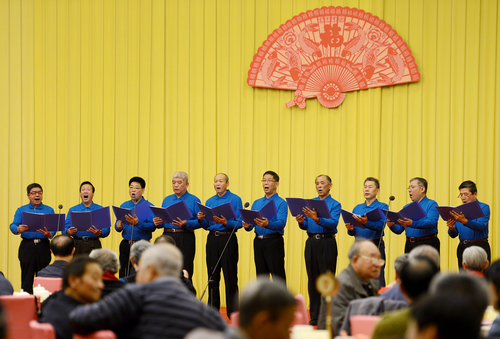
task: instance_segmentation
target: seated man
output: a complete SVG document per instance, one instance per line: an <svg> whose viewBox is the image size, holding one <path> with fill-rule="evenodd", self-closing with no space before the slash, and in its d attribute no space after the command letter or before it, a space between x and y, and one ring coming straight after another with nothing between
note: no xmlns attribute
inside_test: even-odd
<svg viewBox="0 0 500 339"><path fill-rule="evenodd" d="M190 333L185 339L232 338L263 339L282 339L289 338L289 328L294 318L294 314L296 301L287 289L284 281L278 278L272 281L265 278L256 278L258 279L248 285L242 295L240 304L239 325L237 329L232 326L226 335L205 329L199 329Z"/></svg>
<svg viewBox="0 0 500 339"><path fill-rule="evenodd" d="M336 276L340 285L338 293L332 297L331 307L332 323L332 332L334 337L338 335L343 322L347 306L353 300L377 295L378 285L377 279L380 273L381 268L385 262L381 257L378 247L369 240L358 238L351 247L348 254L350 262L349 266ZM318 328L323 329L325 328L326 313L324 300L323 299L319 319Z"/></svg>
<svg viewBox="0 0 500 339"><path fill-rule="evenodd" d="M138 263L142 254L144 250L151 246L154 246L149 241L145 240L139 240L131 246L130 253L130 261L134 268L134 273L123 279L128 283L132 282L135 283L136 281L136 273L138 269Z"/></svg>
<svg viewBox="0 0 500 339"><path fill-rule="evenodd" d="M117 333L118 338L129 338L154 339L158 338L181 339L191 330L198 327L206 327L220 331L226 330L226 325L219 313L195 298L182 284L179 278L183 264L182 254L176 247L170 244L158 244L145 250L139 262L139 270L136 278L137 284L128 284L95 304L82 306L74 310L70 315L70 322L72 330L79 334L86 334L103 329L110 329Z"/></svg>
<svg viewBox="0 0 500 339"><path fill-rule="evenodd" d="M406 301L404 297L401 292L400 285L401 281L399 277L402 268L407 261L408 263L408 254L406 253L398 257L397 257L394 263L395 275L395 281L390 284L385 288L383 292L380 291L383 289L379 289L380 297L391 300L395 300Z"/></svg>
<svg viewBox="0 0 500 339"><path fill-rule="evenodd" d="M466 270L467 274L476 275L480 277L484 277L483 271L489 266L489 263L487 253L484 249L478 246L470 246L472 247L467 247L464 251L462 255L463 260L462 263L462 267Z"/></svg>
<svg viewBox="0 0 500 339"><path fill-rule="evenodd" d="M38 278L39 277L62 278L64 269L68 263L72 260L75 249L75 244L73 238L67 235L58 235L52 239L50 245L50 249L54 257L54 262L41 270L37 274Z"/></svg>
<svg viewBox="0 0 500 339"><path fill-rule="evenodd" d="M76 256L66 267L63 274L63 290L54 293L42 303L41 312L39 322L43 323L47 322L53 325L56 333L57 339L72 339L73 335L69 326L69 313L79 305L91 303L99 300L101 296L101 291L104 286L102 280L102 270L97 261L86 256Z"/></svg>
<svg viewBox="0 0 500 339"><path fill-rule="evenodd" d="M500 310L500 260L496 260L498 261L493 262L491 266L485 271L485 277L489 283L490 289L492 293L493 300L492 305L496 311ZM488 334L488 338L500 338L500 314L494 321L490 329Z"/></svg>
<svg viewBox="0 0 500 339"><path fill-rule="evenodd" d="M125 285L124 281L118 279L116 276L120 269L120 263L117 254L111 250L104 248L95 249L90 253L89 257L94 258L100 264L103 271L102 279L104 284L104 287L102 293L102 298Z"/></svg>
<svg viewBox="0 0 500 339"><path fill-rule="evenodd" d="M13 292L13 287L10 281L4 276L3 272L0 271L0 295L12 295L14 291Z"/></svg>

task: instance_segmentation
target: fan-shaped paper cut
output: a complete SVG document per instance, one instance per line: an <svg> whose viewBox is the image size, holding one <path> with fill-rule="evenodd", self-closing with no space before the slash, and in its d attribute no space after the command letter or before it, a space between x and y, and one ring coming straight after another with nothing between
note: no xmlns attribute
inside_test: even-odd
<svg viewBox="0 0 500 339"><path fill-rule="evenodd" d="M306 105L305 99L316 97L324 107L337 107L343 102L346 92L363 89L413 82L420 80L420 74L411 51L401 37L386 22L371 14L355 8L330 6L320 8L297 15L274 31L262 45L254 56L248 75L247 82L249 86L291 90L295 90L295 99L285 104L289 107L296 105L303 109Z"/></svg>

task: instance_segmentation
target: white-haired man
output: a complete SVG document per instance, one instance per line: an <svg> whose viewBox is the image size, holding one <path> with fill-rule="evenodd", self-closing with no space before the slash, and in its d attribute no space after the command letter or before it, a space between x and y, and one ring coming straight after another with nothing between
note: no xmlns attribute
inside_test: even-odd
<svg viewBox="0 0 500 339"><path fill-rule="evenodd" d="M117 333L118 338L140 338L144 339L163 338L184 338L187 333L196 327L205 327L221 331L226 330L226 324L215 310L197 300L182 284L179 278L181 273L183 260L181 252L174 246L170 244L158 244L145 250L139 262L139 268L136 279L137 284L128 284L97 303L83 307L79 307L70 313L70 322L73 333L86 334L103 329L110 329Z"/></svg>
<svg viewBox="0 0 500 339"><path fill-rule="evenodd" d="M107 295L124 286L125 282L118 279L116 276L120 269L120 263L117 254L113 251L106 248L101 248L92 250L88 256L98 261L103 271L102 278L104 285L102 293L102 297Z"/></svg>
<svg viewBox="0 0 500 339"><path fill-rule="evenodd" d="M165 208L181 201L186 203L193 216L190 220L181 220L178 218L170 224L166 224L161 218L156 217L152 220L157 228L164 228L164 234L170 235L175 241L177 246L183 254L184 259L183 268L187 270L190 279L192 279L194 267L193 263L196 249L196 244L194 230L203 227L197 216L199 209L196 203L201 203L200 199L188 192L189 180L187 173L183 172L175 172L172 177L172 187L174 194L168 196L164 198L162 205Z"/></svg>

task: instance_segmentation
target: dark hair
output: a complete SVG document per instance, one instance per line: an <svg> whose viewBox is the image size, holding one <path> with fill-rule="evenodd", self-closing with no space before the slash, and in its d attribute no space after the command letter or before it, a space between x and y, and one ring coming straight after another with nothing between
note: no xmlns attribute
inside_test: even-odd
<svg viewBox="0 0 500 339"><path fill-rule="evenodd" d="M471 193L471 194L475 194L477 192L477 188L475 183L472 181L468 180L463 182L462 182L459 187L459 191L461 189L467 188Z"/></svg>
<svg viewBox="0 0 500 339"><path fill-rule="evenodd" d="M498 295L499 294L500 296L500 260L496 260L498 261L493 262L484 272L485 277L494 287ZM500 298L496 306L498 310L499 308L500 310Z"/></svg>
<svg viewBox="0 0 500 339"><path fill-rule="evenodd" d="M272 320L277 320L286 308L296 305L296 301L287 289L285 283L282 279L273 277L273 282L266 278L261 277L256 280L247 286L241 297L240 308L240 314L239 323L241 328L247 328L251 323L256 315L261 312L264 311L268 312ZM237 297L234 303L237 304Z"/></svg>
<svg viewBox="0 0 500 339"><path fill-rule="evenodd" d="M5 312L1 302L0 303L0 339L4 339L6 337L7 327Z"/></svg>
<svg viewBox="0 0 500 339"><path fill-rule="evenodd" d="M263 175L263 177L268 174L271 175L276 182L279 182L279 176L276 172L272 171L266 171Z"/></svg>
<svg viewBox="0 0 500 339"><path fill-rule="evenodd" d="M66 266L63 272L63 290L69 286L69 276L71 275L79 278L83 276L85 272L86 268L88 264L94 263L100 266L97 260L89 257L88 255L82 254L83 255L78 255L73 258Z"/></svg>
<svg viewBox="0 0 500 339"><path fill-rule="evenodd" d="M418 185L425 188L425 194L427 194L427 190L428 184L426 179L419 177L415 177L411 179L410 178L410 183L416 180L418 183Z"/></svg>
<svg viewBox="0 0 500 339"><path fill-rule="evenodd" d="M33 188L37 188L37 187L41 189L43 193L43 189L41 185L37 183L33 183L27 186L27 194L31 194L30 193Z"/></svg>
<svg viewBox="0 0 500 339"><path fill-rule="evenodd" d="M54 256L60 256L65 257L71 255L73 250L75 246L75 243L72 237L63 234L57 236L53 238L50 244L50 248Z"/></svg>
<svg viewBox="0 0 500 339"><path fill-rule="evenodd" d="M443 293L445 294L429 295L424 297L411 308L411 313L418 326L419 331L429 326L435 326L437 330L438 338L443 339L468 338L474 339L479 338L482 318L486 307L479 307L471 297L452 293Z"/></svg>
<svg viewBox="0 0 500 339"><path fill-rule="evenodd" d="M161 243L169 243L175 246L176 246L176 243L173 237L172 237L168 235L164 234L156 238L154 244Z"/></svg>
<svg viewBox="0 0 500 339"><path fill-rule="evenodd" d="M376 188L380 188L380 185L379 180L373 177L367 177L364 182L365 184L367 181L371 181L375 183L376 187Z"/></svg>
<svg viewBox="0 0 500 339"><path fill-rule="evenodd" d="M143 190L146 186L146 183L144 179L136 176L137 177L132 177L129 181L129 186L130 186L132 182L136 182L136 183L140 184L140 185Z"/></svg>
<svg viewBox="0 0 500 339"><path fill-rule="evenodd" d="M92 187L92 191L93 193L95 192L95 188L91 182L89 181L85 181L81 183L80 188L80 192L83 185L90 185Z"/></svg>
<svg viewBox="0 0 500 339"><path fill-rule="evenodd" d="M428 257L418 256L408 260L402 267L398 275L401 281L401 286L409 297L414 300L426 293L433 277L439 272L439 268Z"/></svg>

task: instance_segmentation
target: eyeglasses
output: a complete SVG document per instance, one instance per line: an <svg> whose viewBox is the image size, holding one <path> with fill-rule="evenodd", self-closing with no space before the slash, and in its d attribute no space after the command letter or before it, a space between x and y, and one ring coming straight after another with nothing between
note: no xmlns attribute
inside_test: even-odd
<svg viewBox="0 0 500 339"><path fill-rule="evenodd" d="M385 264L385 260L383 259L370 257L362 255L358 256L369 261L374 265L383 266Z"/></svg>
<svg viewBox="0 0 500 339"><path fill-rule="evenodd" d="M42 195L43 193L43 191L31 191L30 194L31 195L35 196L36 195Z"/></svg>
<svg viewBox="0 0 500 339"><path fill-rule="evenodd" d="M272 179L271 179L262 179L261 182L264 183L272 183L276 181Z"/></svg>
<svg viewBox="0 0 500 339"><path fill-rule="evenodd" d="M468 198L473 194L470 193L460 193L458 196L458 198L462 198L463 197L467 199Z"/></svg>

